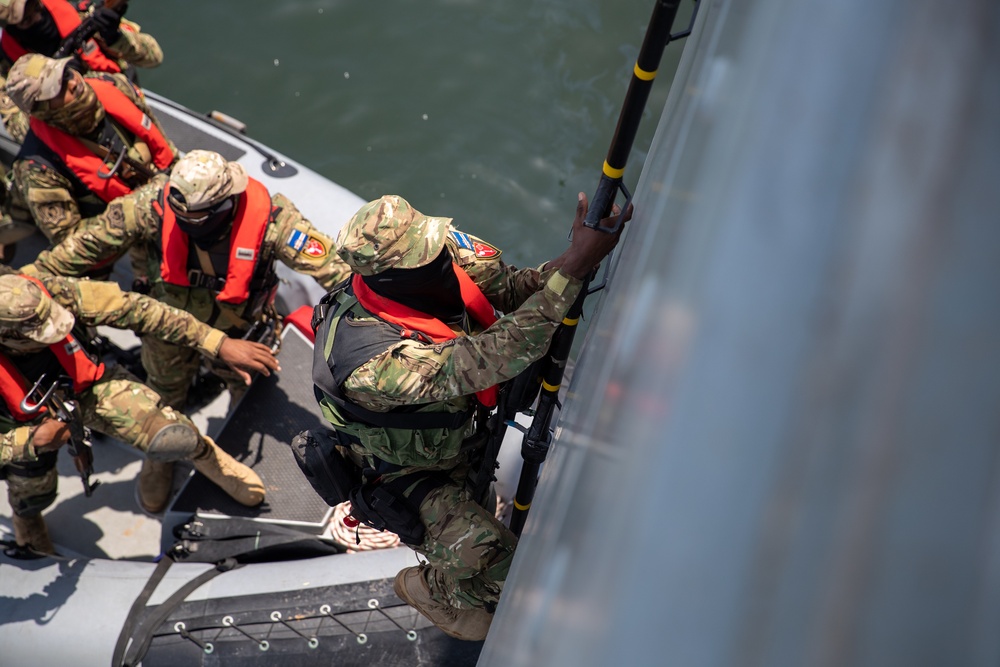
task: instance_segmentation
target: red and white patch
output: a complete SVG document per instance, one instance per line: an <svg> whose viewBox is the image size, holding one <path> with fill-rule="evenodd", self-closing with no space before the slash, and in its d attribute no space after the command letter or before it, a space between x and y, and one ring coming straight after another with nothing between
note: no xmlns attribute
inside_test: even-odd
<svg viewBox="0 0 1000 667"><path fill-rule="evenodd" d="M492 259L500 256L501 251L493 245L478 240L473 242L473 247L476 257L482 259Z"/></svg>
<svg viewBox="0 0 1000 667"><path fill-rule="evenodd" d="M317 258L325 256L327 253L327 249L323 242L315 238L310 236L301 252L311 257Z"/></svg>

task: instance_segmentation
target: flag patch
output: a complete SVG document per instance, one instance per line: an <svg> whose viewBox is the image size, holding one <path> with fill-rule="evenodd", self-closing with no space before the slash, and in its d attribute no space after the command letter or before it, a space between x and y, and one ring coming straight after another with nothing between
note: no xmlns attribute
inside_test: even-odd
<svg viewBox="0 0 1000 667"><path fill-rule="evenodd" d="M472 239L469 235L458 231L452 230L451 235L460 248L468 250L473 250L474 248Z"/></svg>
<svg viewBox="0 0 1000 667"><path fill-rule="evenodd" d="M305 244L308 237L304 232L297 230L293 230L287 241L287 245L296 251L296 252L301 251Z"/></svg>

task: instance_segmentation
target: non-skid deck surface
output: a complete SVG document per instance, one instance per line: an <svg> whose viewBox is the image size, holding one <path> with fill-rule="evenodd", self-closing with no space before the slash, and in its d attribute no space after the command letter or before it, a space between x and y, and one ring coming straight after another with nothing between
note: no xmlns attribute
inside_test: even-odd
<svg viewBox="0 0 1000 667"><path fill-rule="evenodd" d="M219 445L238 460L253 468L263 479L267 492L267 500L258 508L247 508L235 502L200 474L193 475L175 500L170 511L174 513L219 515L262 519L279 522L314 524L318 527L325 521L331 509L317 496L299 470L288 444L299 431L323 426L321 414L313 395L311 376L312 345L291 326L285 332L279 357L282 370L279 374L257 379L230 417L216 440Z"/></svg>

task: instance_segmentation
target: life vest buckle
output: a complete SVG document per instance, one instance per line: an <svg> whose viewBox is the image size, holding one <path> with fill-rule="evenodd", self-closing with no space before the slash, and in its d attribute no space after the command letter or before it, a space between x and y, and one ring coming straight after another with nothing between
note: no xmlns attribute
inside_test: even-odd
<svg viewBox="0 0 1000 667"><path fill-rule="evenodd" d="M209 289L215 291L221 291L225 285L226 279L221 277L208 275L199 269L188 269L187 274L188 280L191 287L200 287Z"/></svg>

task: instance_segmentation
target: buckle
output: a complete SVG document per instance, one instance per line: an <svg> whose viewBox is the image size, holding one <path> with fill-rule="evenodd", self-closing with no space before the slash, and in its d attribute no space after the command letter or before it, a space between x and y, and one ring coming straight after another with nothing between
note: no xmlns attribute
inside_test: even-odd
<svg viewBox="0 0 1000 667"><path fill-rule="evenodd" d="M209 289L215 291L221 291L224 287L226 280L222 278L208 275L198 269L189 269L187 274L189 283L193 287L200 287Z"/></svg>

